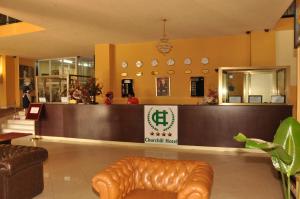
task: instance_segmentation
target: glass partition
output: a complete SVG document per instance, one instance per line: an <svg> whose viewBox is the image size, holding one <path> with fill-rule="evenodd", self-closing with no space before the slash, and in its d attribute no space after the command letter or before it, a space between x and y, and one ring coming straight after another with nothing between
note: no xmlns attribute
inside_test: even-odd
<svg viewBox="0 0 300 199"><path fill-rule="evenodd" d="M256 104L281 103L285 103L286 101L287 90L286 87L287 76L286 67L266 68L257 68L253 67L249 68L241 67L230 67L226 68L219 68L219 100L220 104L229 103L243 103Z"/></svg>
<svg viewBox="0 0 300 199"><path fill-rule="evenodd" d="M47 77L50 73L49 74L50 66L50 60L41 60L43 61L38 61L38 75L41 76L46 76L47 74Z"/></svg>
<svg viewBox="0 0 300 199"><path fill-rule="evenodd" d="M62 102L62 97L68 97L68 79L67 77L57 76L39 76L37 77L36 78L36 83L38 87L37 92L37 98L39 102Z"/></svg>
<svg viewBox="0 0 300 199"><path fill-rule="evenodd" d="M76 75L89 76L94 77L94 59L92 58L76 57L65 57L67 58L46 59L42 60L38 60L37 64L38 72L38 76L57 75L61 76L66 75L64 76L71 75Z"/></svg>
<svg viewBox="0 0 300 199"><path fill-rule="evenodd" d="M94 60L92 59L82 58L78 60L77 70L78 74L82 75L83 76L89 76L94 77Z"/></svg>
<svg viewBox="0 0 300 199"><path fill-rule="evenodd" d="M38 102L60 102L67 101L69 97L68 96L76 84L85 85L89 79L94 77L94 58L72 57L65 57L62 58L38 60L37 65L38 75L36 78L37 91L36 93Z"/></svg>
<svg viewBox="0 0 300 199"><path fill-rule="evenodd" d="M61 60L59 59L55 60L50 60L51 69L50 70L50 75L61 75Z"/></svg>

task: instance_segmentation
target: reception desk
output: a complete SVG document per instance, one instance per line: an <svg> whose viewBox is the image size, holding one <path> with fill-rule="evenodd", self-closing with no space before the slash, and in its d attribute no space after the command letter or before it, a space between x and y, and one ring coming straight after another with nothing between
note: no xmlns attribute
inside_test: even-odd
<svg viewBox="0 0 300 199"><path fill-rule="evenodd" d="M206 146L227 147L243 147L243 145L233 140L233 136L238 132L242 132L249 137L253 137L271 141L281 121L287 117L292 116L292 106L288 105L197 105L178 105L178 145ZM144 143L144 105L82 105L60 104L45 104L44 109L39 124L39 134L43 136L52 136L89 139L128 142Z"/></svg>

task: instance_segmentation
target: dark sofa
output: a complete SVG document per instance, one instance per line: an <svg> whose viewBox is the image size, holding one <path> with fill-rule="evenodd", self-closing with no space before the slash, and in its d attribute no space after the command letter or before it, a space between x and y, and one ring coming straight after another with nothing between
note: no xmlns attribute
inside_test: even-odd
<svg viewBox="0 0 300 199"><path fill-rule="evenodd" d="M6 144L0 144L0 199L28 199L32 198L42 192L44 187L43 176L43 162L48 158L48 153L46 149L38 147L23 146Z"/></svg>

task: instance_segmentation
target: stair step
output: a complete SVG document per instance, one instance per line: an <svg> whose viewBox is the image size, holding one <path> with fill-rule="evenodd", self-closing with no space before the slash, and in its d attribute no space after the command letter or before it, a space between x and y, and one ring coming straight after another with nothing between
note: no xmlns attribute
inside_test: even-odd
<svg viewBox="0 0 300 199"><path fill-rule="evenodd" d="M18 120L7 120L7 123L10 124L19 124L30 125L34 125L35 123L35 121L33 120L26 120L20 119Z"/></svg>
<svg viewBox="0 0 300 199"><path fill-rule="evenodd" d="M19 110L18 115L23 116L25 116L25 111L20 111Z"/></svg>
<svg viewBox="0 0 300 199"><path fill-rule="evenodd" d="M26 116L24 115L15 115L14 114L13 119L17 120L21 120L19 119L24 120L26 119Z"/></svg>
<svg viewBox="0 0 300 199"><path fill-rule="evenodd" d="M14 129L4 128L3 130L2 128L2 133L8 133L12 132L19 133L27 133L34 134L34 130L18 130Z"/></svg>
<svg viewBox="0 0 300 199"><path fill-rule="evenodd" d="M35 128L35 126L31 124L12 124L8 123L6 124L2 124L2 128L14 129L19 130L34 130Z"/></svg>

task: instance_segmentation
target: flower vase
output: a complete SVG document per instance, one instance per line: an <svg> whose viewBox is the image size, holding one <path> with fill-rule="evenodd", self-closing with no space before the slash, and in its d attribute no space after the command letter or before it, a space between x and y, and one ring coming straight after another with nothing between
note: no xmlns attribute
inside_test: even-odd
<svg viewBox="0 0 300 199"><path fill-rule="evenodd" d="M95 100L96 96L95 95L91 95L93 96L90 96L90 104L97 104Z"/></svg>

